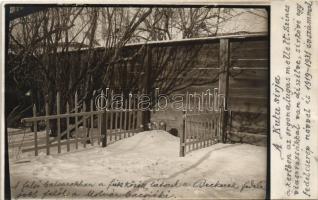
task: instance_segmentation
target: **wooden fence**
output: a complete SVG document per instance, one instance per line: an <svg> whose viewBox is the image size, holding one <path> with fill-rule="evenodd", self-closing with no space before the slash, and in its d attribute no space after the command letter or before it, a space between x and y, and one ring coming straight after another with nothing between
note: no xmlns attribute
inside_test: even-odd
<svg viewBox="0 0 318 200"><path fill-rule="evenodd" d="M99 110L95 108L93 98L88 107L84 100L81 106L78 102L78 97L76 92L74 102L75 107L73 112L70 112L70 107L68 103L66 103L66 109L65 113L61 114L60 95L61 94L57 93L56 100L56 114L50 116L48 104L45 105L45 116L37 116L37 110L35 104L33 107L33 117L21 119L23 123L31 123L33 127L33 132L34 136L33 145L23 148L21 152L27 152L34 151L36 157L39 155L39 151L44 150L47 155L51 154L51 148L57 148L57 153L62 153L62 147L66 147L65 151L69 152L72 147L76 149L82 148L86 148L87 144L94 145L95 143L104 147L108 144L124 138L132 136L142 130L140 129L138 117L141 111L137 109L133 109L134 107L131 102L126 101L124 109ZM56 125L56 137L52 137L52 130L49 128L52 123ZM39 131L39 124L44 123L44 131ZM64 124L64 127L60 125L63 120Z"/></svg>
<svg viewBox="0 0 318 200"><path fill-rule="evenodd" d="M183 110L183 130L180 136L180 155L182 158L185 154L190 152L196 150L210 146L217 143L222 140L221 129L220 125L221 121L220 112L216 111L209 113L192 113L188 114Z"/></svg>

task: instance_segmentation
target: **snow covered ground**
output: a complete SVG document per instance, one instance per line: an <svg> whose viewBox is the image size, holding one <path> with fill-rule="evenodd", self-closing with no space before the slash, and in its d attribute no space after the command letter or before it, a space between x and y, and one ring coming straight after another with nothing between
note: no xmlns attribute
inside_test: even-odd
<svg viewBox="0 0 318 200"><path fill-rule="evenodd" d="M192 152L183 157L179 157L179 138L175 137L164 131L149 131L140 133L132 137L121 140L112 144L105 148L97 147L56 155L42 155L21 160L14 160L10 162L10 167L12 194L14 198L58 198L73 199L77 198L90 199L96 198L103 199L148 198L199 199L242 198L263 199L265 194L266 166L266 148L247 144L218 144Z"/></svg>

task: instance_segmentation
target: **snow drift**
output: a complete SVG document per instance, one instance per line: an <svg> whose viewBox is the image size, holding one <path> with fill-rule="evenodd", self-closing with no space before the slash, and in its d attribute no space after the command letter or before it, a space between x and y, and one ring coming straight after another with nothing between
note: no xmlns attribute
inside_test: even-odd
<svg viewBox="0 0 318 200"><path fill-rule="evenodd" d="M97 147L76 152L46 156L32 157L26 162L10 162L10 169L12 185L12 195L16 198L83 198L87 199L94 198L106 199L147 198L188 198L192 199L205 198L211 199L216 198L264 198L265 192L266 162L266 148L262 147L244 144L218 144L192 152L183 157L179 157L179 138L175 137L164 131L147 131L111 144L105 148Z"/></svg>

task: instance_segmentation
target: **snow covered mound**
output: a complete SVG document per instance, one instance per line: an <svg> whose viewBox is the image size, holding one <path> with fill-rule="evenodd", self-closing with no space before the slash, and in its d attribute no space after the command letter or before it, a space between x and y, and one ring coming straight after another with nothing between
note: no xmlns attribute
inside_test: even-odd
<svg viewBox="0 0 318 200"><path fill-rule="evenodd" d="M171 155L173 154L178 155L180 142L178 137L176 137L165 131L159 130L154 130L152 131L147 131L139 133L132 137L123 139L114 143L109 145L108 150L112 152L115 151L129 151L138 153L149 154Z"/></svg>

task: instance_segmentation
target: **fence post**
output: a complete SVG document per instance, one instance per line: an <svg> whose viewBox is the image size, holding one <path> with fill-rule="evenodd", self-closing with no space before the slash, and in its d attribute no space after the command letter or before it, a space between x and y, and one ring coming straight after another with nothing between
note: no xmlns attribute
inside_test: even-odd
<svg viewBox="0 0 318 200"><path fill-rule="evenodd" d="M120 123L119 130L120 128L119 133L120 131L119 139L121 140L122 139L122 135L123 127L122 129L123 125L123 113L122 108L119 113L120 113Z"/></svg>
<svg viewBox="0 0 318 200"><path fill-rule="evenodd" d="M61 125L60 118L58 118L57 121L57 126L58 142L58 153L61 153ZM56 100L57 104L57 115L60 115L60 94L61 93L57 92Z"/></svg>
<svg viewBox="0 0 318 200"><path fill-rule="evenodd" d="M124 138L128 137L127 136L127 131L125 130L128 130L127 126L127 122L128 118L127 120L128 116L127 118L128 113L127 115L128 111L127 104L127 100L126 98L125 103L124 108L125 106L124 113Z"/></svg>
<svg viewBox="0 0 318 200"><path fill-rule="evenodd" d="M185 139L186 129L185 131L186 125L186 111L183 111L183 118L182 131L180 135L180 151L179 155L180 157L184 157L185 155Z"/></svg>
<svg viewBox="0 0 318 200"><path fill-rule="evenodd" d="M109 112L110 121L109 132L110 138L109 139L111 143L113 136L113 111L111 107L111 110Z"/></svg>
<svg viewBox="0 0 318 200"><path fill-rule="evenodd" d="M75 144L77 150L78 148L78 116L75 116ZM79 113L78 112L78 94L76 90L74 102L75 110L75 114Z"/></svg>
<svg viewBox="0 0 318 200"><path fill-rule="evenodd" d="M94 114L91 114L91 118L90 129L90 140L92 147L94 144L93 136L94 122ZM94 111L93 104L93 99L91 99L90 104L90 111L92 112Z"/></svg>
<svg viewBox="0 0 318 200"><path fill-rule="evenodd" d="M47 147L46 152L48 156L50 153L50 149L49 134L49 120L47 120L49 119L45 120L46 126L46 149ZM46 116L49 116L49 109L47 101L45 104L45 112Z"/></svg>
<svg viewBox="0 0 318 200"><path fill-rule="evenodd" d="M114 132L115 136L113 137L115 137L115 141L117 141L118 136L117 132L118 134L118 129L117 131L118 125L118 111L119 111L116 107L115 113L115 117Z"/></svg>
<svg viewBox="0 0 318 200"><path fill-rule="evenodd" d="M84 114L82 118L83 118L83 122L84 136L81 140L83 143L83 147L86 148L87 136L88 132L87 123L86 115ZM84 99L83 101L82 112L84 112L85 114L86 110L86 104Z"/></svg>
<svg viewBox="0 0 318 200"><path fill-rule="evenodd" d="M135 129L136 123L135 119L136 121L136 109L135 111L136 107L136 102L134 99L132 110L133 110L132 113L132 119L133 119L132 123L132 127L133 135L135 134L135 131L136 127Z"/></svg>
<svg viewBox="0 0 318 200"><path fill-rule="evenodd" d="M228 107L228 103L229 83L229 64L230 66L229 57L229 40L230 39L226 38L224 39L220 39L220 43L219 56L220 60L219 61L220 68L219 87L219 93L224 96L224 101L221 112L222 113L221 124L221 138L223 143L227 142L226 141L226 133L227 125L228 111L227 113Z"/></svg>
<svg viewBox="0 0 318 200"><path fill-rule="evenodd" d="M127 115L128 131L127 130L128 133L128 137L132 136L131 135L130 130L131 132L131 102L128 98L128 106L127 111L128 115L127 113L128 117Z"/></svg>
<svg viewBox="0 0 318 200"><path fill-rule="evenodd" d="M101 96L101 101L100 106L103 111L101 115L101 129L102 143L102 147L106 147L107 145L107 121L106 112L106 108L104 104L104 97L105 97L102 89ZM106 105L106 102L105 103Z"/></svg>
<svg viewBox="0 0 318 200"><path fill-rule="evenodd" d="M35 126L33 126L34 130L34 138L35 142L34 140L35 144L34 142L35 148L35 156L38 156L38 146L37 131L37 121L34 121L33 125ZM33 108L33 117L36 117L36 106L34 103Z"/></svg>
<svg viewBox="0 0 318 200"><path fill-rule="evenodd" d="M67 122L67 152L71 151L70 150L70 143L69 139L70 135L70 127L69 129L70 123L70 118L69 116L65 119L67 120L66 124ZM70 113L69 108L69 104L67 101L66 108L66 113L68 114Z"/></svg>

